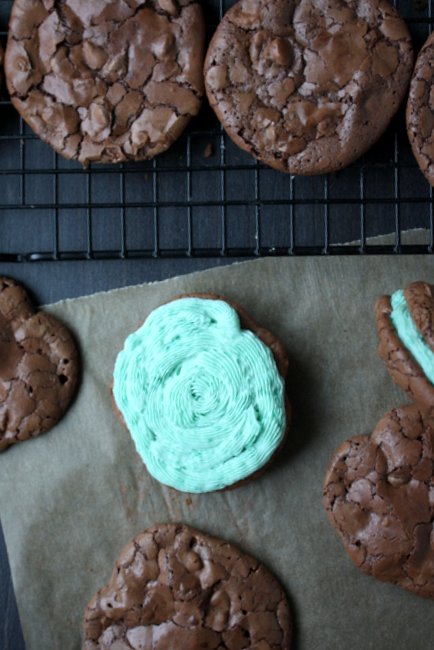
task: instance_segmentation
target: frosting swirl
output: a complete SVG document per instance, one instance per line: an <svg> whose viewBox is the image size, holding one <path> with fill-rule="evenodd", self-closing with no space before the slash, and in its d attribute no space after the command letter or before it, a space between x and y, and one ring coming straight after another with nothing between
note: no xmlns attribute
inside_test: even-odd
<svg viewBox="0 0 434 650"><path fill-rule="evenodd" d="M396 332L400 340L422 369L430 383L434 385L434 354L415 325L402 289L395 292L391 297L391 301L392 311L390 317Z"/></svg>
<svg viewBox="0 0 434 650"><path fill-rule="evenodd" d="M200 298L182 298L164 305L153 311L142 326L127 338L115 364L113 392L114 398L135 443L137 449L151 475L161 482L178 490L197 493L218 490L244 479L265 465L270 459L282 440L285 430L284 384L270 349L250 330L242 330L237 312L226 301Z"/></svg>

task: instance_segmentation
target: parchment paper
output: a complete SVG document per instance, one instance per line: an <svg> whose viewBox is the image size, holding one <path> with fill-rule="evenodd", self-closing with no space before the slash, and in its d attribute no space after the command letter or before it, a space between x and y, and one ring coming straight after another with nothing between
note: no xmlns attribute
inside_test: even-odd
<svg viewBox="0 0 434 650"><path fill-rule="evenodd" d="M370 650L428 650L433 647L434 620L432 603L366 576L353 566L325 515L321 500L323 474L332 451L348 436L370 432L385 411L406 401L404 395L393 386L377 354L373 310L375 298L419 278L434 282L433 257L341 258L267 259L53 305L48 309L66 322L75 333L83 354L83 375L77 400L61 423L39 439L16 446L0 457L0 509L24 633L28 650L67 650L80 647L82 612L93 593L107 581L120 548L137 532L157 522L181 521L233 542L262 560L281 580L295 609L297 650ZM232 492L195 496L183 495L163 487L147 475L128 435L113 414L109 389L115 357L126 336L160 303L183 291L217 291L241 303L257 321L277 333L286 344L291 361L289 392L296 413L288 444L281 457L262 478Z"/></svg>

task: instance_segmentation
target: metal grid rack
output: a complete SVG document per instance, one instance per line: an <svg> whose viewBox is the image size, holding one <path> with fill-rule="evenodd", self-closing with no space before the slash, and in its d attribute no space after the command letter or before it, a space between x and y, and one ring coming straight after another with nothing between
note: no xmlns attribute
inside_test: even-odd
<svg viewBox="0 0 434 650"><path fill-rule="evenodd" d="M433 192L418 169L407 140L403 109L378 144L355 164L336 174L313 177L292 177L267 168L236 147L224 133L206 102L201 113L172 148L152 161L111 166L93 165L87 170L60 157L38 139L18 116L5 95L3 87L0 104L0 262L65 260L207 257L248 257L269 255L395 253L425 253L434 251L434 229ZM398 0L394 3L409 25L417 51L432 29L433 2L429 0ZM233 0L209 0L203 3L205 16L211 32ZM11 0L0 0L0 39L5 44ZM371 238L388 233L389 239L376 240ZM419 229L416 240L410 229Z"/></svg>

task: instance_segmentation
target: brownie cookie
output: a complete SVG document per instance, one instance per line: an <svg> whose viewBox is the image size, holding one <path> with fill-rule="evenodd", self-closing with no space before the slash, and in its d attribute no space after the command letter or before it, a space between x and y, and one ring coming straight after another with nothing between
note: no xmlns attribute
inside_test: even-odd
<svg viewBox="0 0 434 650"><path fill-rule="evenodd" d="M434 186L434 93L433 89L434 79L434 33L432 33L427 40L418 56L411 82L406 114L408 135L414 155L421 170L430 184Z"/></svg>
<svg viewBox="0 0 434 650"><path fill-rule="evenodd" d="M117 650L163 650L177 648L184 650L215 649L237 650L251 648L257 650L289 650L291 642L292 626L289 605L280 585L264 566L229 543L206 535L183 525L157 525L136 536L123 550L116 564L109 583L94 596L85 611L84 628L84 650L110 649Z"/></svg>
<svg viewBox="0 0 434 650"><path fill-rule="evenodd" d="M11 279L0 277L0 453L11 445L34 437L54 426L63 415L70 403L76 387L78 371L78 357L76 348L70 333L57 319L47 313L35 311L23 287Z"/></svg>
<svg viewBox="0 0 434 650"><path fill-rule="evenodd" d="M5 65L8 87L13 104L36 133L62 155L86 165L92 161L111 163L149 158L167 149L181 133L191 118L200 108L203 91L202 66L204 50L204 25L200 5L194 0L94 0L87 2L76 0L15 0L11 15Z"/></svg>
<svg viewBox="0 0 434 650"><path fill-rule="evenodd" d="M405 95L412 69L413 57L410 35L405 24L393 7L383 0L332 0L326 3L321 0L241 0L226 13L210 44L205 62L205 82L208 98L219 119L235 143L271 167L294 174L318 174L340 169L351 163L369 148L384 131Z"/></svg>
<svg viewBox="0 0 434 650"><path fill-rule="evenodd" d="M137 331L128 336L115 364L113 387L115 407L132 436L137 450L151 475L161 482L180 491L198 493L234 487L261 474L282 449L289 427L291 412L285 389L288 361L283 345L273 334L257 325L238 305L212 294L191 294L176 298L153 311Z"/></svg>
<svg viewBox="0 0 434 650"><path fill-rule="evenodd" d="M368 574L424 597L434 598L434 549L433 540L434 502L433 497L434 475L434 418L414 404L390 411L379 423L371 435L352 438L342 444L333 456L326 475L323 500L330 522L340 535L346 550L355 564Z"/></svg>
<svg viewBox="0 0 434 650"><path fill-rule="evenodd" d="M410 398L421 405L429 408L434 406L434 286L424 282L414 282L402 290L398 290L391 296L384 296L378 299L376 306L376 322L379 339L378 353L384 362L394 382L407 392Z"/></svg>

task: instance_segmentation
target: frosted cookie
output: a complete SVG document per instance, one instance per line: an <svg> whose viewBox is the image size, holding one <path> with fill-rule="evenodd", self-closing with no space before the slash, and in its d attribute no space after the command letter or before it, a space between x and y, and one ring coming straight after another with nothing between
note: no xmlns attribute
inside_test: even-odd
<svg viewBox="0 0 434 650"><path fill-rule="evenodd" d="M193 115L198 113L203 92L204 23L200 5L194 0L155 0L130 2L110 0L48 2L44 0L15 0L11 13L5 62L8 89L14 106L39 137L66 158L76 160L85 165L92 161L110 163L150 158L167 149L179 136Z"/></svg>
<svg viewBox="0 0 434 650"><path fill-rule="evenodd" d="M285 440L290 418L290 407L284 391L288 364L286 353L280 341L268 331L260 327L237 305L213 295L197 294L181 297L161 306L152 312L141 327L127 338L123 349L117 358L114 370L113 393L115 404L134 441L138 452L151 475L159 481L180 491L197 493L220 490L257 476L279 452Z"/></svg>
<svg viewBox="0 0 434 650"><path fill-rule="evenodd" d="M204 68L206 91L210 103L227 132L237 145L271 167L294 174L318 174L340 169L351 163L372 146L386 128L405 95L411 75L413 60L411 40L407 27L394 8L384 0L331 0L327 3L320 0L241 0L225 14L209 46Z"/></svg>
<svg viewBox="0 0 434 650"><path fill-rule="evenodd" d="M67 328L51 315L34 309L24 288L9 278L0 277L0 453L13 444L35 437L53 427L61 418L70 404L76 388L78 373L78 356L76 346Z"/></svg>
<svg viewBox="0 0 434 650"><path fill-rule="evenodd" d="M253 648L259 650L289 650L291 645L292 625L289 605L280 585L264 566L229 543L203 534L186 526L173 524L156 526L135 537L122 551L108 584L95 595L84 613L84 650L110 649L165 650L207 650Z"/></svg>
<svg viewBox="0 0 434 650"><path fill-rule="evenodd" d="M434 81L434 33L432 33L425 43L418 56L411 82L406 114L408 135L414 155L421 170L430 184L434 186L434 94L432 89Z"/></svg>
<svg viewBox="0 0 434 650"><path fill-rule="evenodd" d="M414 282L403 290L399 289L391 296L383 296L376 303L376 321L379 340L378 352L385 364L394 382L407 392L411 399L427 407L434 407L434 286L424 282Z"/></svg>
<svg viewBox="0 0 434 650"><path fill-rule="evenodd" d="M333 456L325 478L324 503L331 524L338 532L346 550L355 564L368 574L424 597L434 598L434 555L433 536L434 502L432 497L434 481L434 419L414 404L390 411L379 423L371 435L352 438L342 444Z"/></svg>

